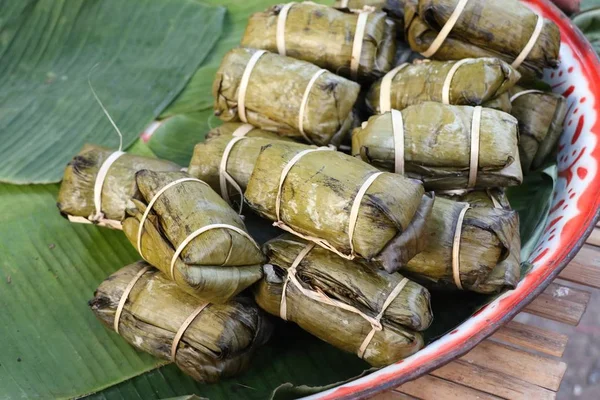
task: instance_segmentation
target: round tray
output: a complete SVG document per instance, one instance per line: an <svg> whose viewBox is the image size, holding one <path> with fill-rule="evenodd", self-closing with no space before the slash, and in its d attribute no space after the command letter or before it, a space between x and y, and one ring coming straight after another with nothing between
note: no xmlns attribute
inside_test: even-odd
<svg viewBox="0 0 600 400"><path fill-rule="evenodd" d="M600 160L600 121L598 117L600 110L600 61L589 43L581 33L561 11L547 0L521 0L527 5L558 25L561 33L560 66L557 70L545 71L544 80L552 86L554 92L562 94L568 100L568 110L563 133L559 142L558 165L558 175L548 222L543 234L528 261L534 266L522 279L516 289L507 292L483 308L455 329L412 356L364 377L310 397L320 399L364 398L379 392L391 389L427 373L466 353L512 318L546 288L582 247L600 217L600 178L598 167Z"/></svg>

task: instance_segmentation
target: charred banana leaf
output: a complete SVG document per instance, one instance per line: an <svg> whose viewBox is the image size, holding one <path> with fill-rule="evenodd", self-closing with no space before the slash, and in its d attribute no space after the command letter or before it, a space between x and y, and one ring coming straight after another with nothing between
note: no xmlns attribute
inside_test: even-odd
<svg viewBox="0 0 600 400"><path fill-rule="evenodd" d="M427 328L432 320L429 291L418 284L407 280L397 272L392 274L375 269L363 262L346 260L325 249L290 235L284 235L265 244L264 249L269 261L264 267L265 276L255 288L255 298L260 307L272 314L296 323L305 330L323 340L343 350L357 354L373 366L385 366L413 354L423 346L423 339L418 332ZM372 338L366 340L376 322L380 323L382 329L376 330Z"/></svg>
<svg viewBox="0 0 600 400"><path fill-rule="evenodd" d="M359 14L309 2L276 5L263 12L254 13L250 18L241 42L242 47L263 49L312 63L337 74L357 80L372 80L382 75L393 67L396 49L395 36L395 24L381 11L365 12L365 20L364 30L358 28L360 19ZM360 51L357 63L352 63L354 49ZM278 25L284 26L283 31L278 31Z"/></svg>
<svg viewBox="0 0 600 400"><path fill-rule="evenodd" d="M372 7L376 10L385 12L390 19L396 24L396 35L398 39L402 39L404 36L404 7L407 0L336 0L334 7L341 9L348 9L356 12L362 10L366 7Z"/></svg>
<svg viewBox="0 0 600 400"><path fill-rule="evenodd" d="M461 287L465 290L481 293L496 293L505 288L513 289L520 279L520 251L519 220L517 211L486 207L473 207L466 210L463 221L459 226L461 211L470 205L438 197L434 205L432 213L426 224L426 249L413 258L401 272L413 277L425 285L435 288L452 288ZM454 238L460 228L458 259L453 259Z"/></svg>
<svg viewBox="0 0 600 400"><path fill-rule="evenodd" d="M373 84L369 90L366 100L367 105L373 113L380 113L390 109L382 109L382 101L391 109L402 110L409 106L431 101L457 105L484 105L491 108L497 108L503 111L510 111L510 102L507 94L503 99L495 100L500 96L506 93L520 78L520 74L507 63L496 58L475 58L448 62L424 60L417 60L412 64L405 64L392 72L384 79L380 79ZM382 83L390 79L389 86Z"/></svg>
<svg viewBox="0 0 600 400"><path fill-rule="evenodd" d="M262 147L283 139L274 134L264 131L258 131L267 133L275 137L248 136L242 139L235 139L231 136L223 136L215 137L195 146L193 156L188 169L189 174L206 182L225 199L238 198L245 190ZM290 146L294 146L302 150L310 147L299 143L290 142ZM236 190L241 188L241 194ZM234 183L230 182L228 178L232 179Z"/></svg>
<svg viewBox="0 0 600 400"><path fill-rule="evenodd" d="M471 146L471 136L473 131L475 108L468 106L452 106L439 103L429 102L421 105L411 106L401 111L401 123L403 130L404 151L397 156L403 155L404 174L408 177L422 180L427 189L446 190L466 189L471 183L473 188L482 188L516 186L522 183L522 174L518 150L518 124L516 119L509 114L492 109L482 108L479 126L479 141ZM352 154L377 167L387 171L397 171L395 130L392 111L371 117L363 127L355 129L352 136ZM471 181L471 153L476 151L477 159L476 169Z"/></svg>
<svg viewBox="0 0 600 400"><path fill-rule="evenodd" d="M185 373L202 382L216 382L223 378L234 376L246 370L256 349L269 339L272 329L266 315L249 299L237 298L225 304L206 304L196 298L181 291L177 285L146 263L140 261L125 267L113 274L100 284L89 304L98 319L108 328L114 329L118 306L122 298L127 297L117 322L118 332L125 340L138 349L149 353L156 357L172 361ZM172 346L176 335L181 329L186 319L204 306L184 332L175 349L175 356L173 361ZM125 293L126 288L145 267L149 269L136 280L129 294Z"/></svg>
<svg viewBox="0 0 600 400"><path fill-rule="evenodd" d="M120 229L120 224L126 216L126 209L130 207L132 198L139 199L140 195L135 179L135 174L142 169L157 171L178 171L181 167L173 163L163 160L127 154L123 154L111 164L106 173L101 190L101 209L102 217L95 221L99 224ZM94 189L101 167L115 151L104 147L86 144L77 156L70 161L65 170L58 196L57 205L62 215L72 218L77 216L82 221L93 216L97 212L94 201ZM106 224L102 221L111 221Z"/></svg>
<svg viewBox="0 0 600 400"><path fill-rule="evenodd" d="M257 54L258 50L242 48L232 50L226 54L216 75L213 85L213 95L215 99L215 115L227 122L247 122L259 128L275 132L281 135L311 142L320 145L332 144L337 145L356 124L353 108L361 87L356 83L327 71L320 72L320 68L307 62L266 52ZM243 80L245 70L247 79Z"/></svg>
<svg viewBox="0 0 600 400"><path fill-rule="evenodd" d="M259 156L245 192L246 201L254 211L266 218L276 222L276 226L302 237L307 238L340 255L349 258L360 257L371 261L389 271L397 270L424 247L420 237L433 203L432 194L426 194L421 183L396 174L384 173L353 157L323 148L300 151L296 146L281 142L264 147Z"/></svg>
<svg viewBox="0 0 600 400"><path fill-rule="evenodd" d="M170 277L184 290L205 301L222 303L230 299L262 277L261 265L264 260L264 256L254 240L248 236L244 225L238 214L215 192L206 183L194 181L185 181L170 187L156 198L141 231L140 247L138 241L140 223L149 203L160 190L179 179L192 177L182 172L158 173L145 170L138 172L136 179L143 201L134 200L135 208L128 210L130 216L123 222L123 229L128 239L138 250L144 259ZM184 242L201 229L207 230L192 239L183 247ZM181 250L176 258L176 248ZM220 226L209 229L216 224Z"/></svg>
<svg viewBox="0 0 600 400"><path fill-rule="evenodd" d="M441 60L454 60L472 57L497 57L516 67L521 73L530 77L541 75L543 68L555 68L558 64L560 41L560 33L558 27L552 21L542 18L538 23L538 15L522 3L516 0L467 1L456 22L437 50L433 45L441 30L448 22L459 4L464 2L460 0L408 0L405 9L405 35L412 49L430 58Z"/></svg>
<svg viewBox="0 0 600 400"><path fill-rule="evenodd" d="M532 169L538 169L553 151L563 130L563 125L567 111L567 102L565 98L558 94L536 90L527 90L517 87L511 90L513 108L512 115L516 117L519 122L520 137L519 142L520 156L523 169L525 173Z"/></svg>

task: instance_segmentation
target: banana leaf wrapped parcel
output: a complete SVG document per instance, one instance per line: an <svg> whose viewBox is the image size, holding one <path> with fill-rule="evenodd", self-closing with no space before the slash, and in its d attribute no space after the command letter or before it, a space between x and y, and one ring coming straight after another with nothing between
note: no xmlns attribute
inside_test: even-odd
<svg viewBox="0 0 600 400"><path fill-rule="evenodd" d="M520 279L520 254L521 248L519 230L519 217L516 211L487 207L471 206L467 203L457 202L437 196L430 219L426 222L426 249L410 260L401 272L423 284L435 288L455 288L482 293L496 293L505 288L513 289Z"/></svg>
<svg viewBox="0 0 600 400"><path fill-rule="evenodd" d="M174 362L184 372L200 382L216 382L223 378L234 376L247 369L256 349L269 339L272 329L267 317L250 299L237 298L225 304L208 304L180 290L178 286L146 263L140 261L120 269L101 283L89 304L98 319L107 327L114 330L133 346L156 357Z"/></svg>
<svg viewBox="0 0 600 400"><path fill-rule="evenodd" d="M382 11L386 13L388 18L392 20L395 24L396 34L397 38L401 39L404 35L404 12L405 0L336 0L336 1L333 7L340 9L348 9L356 12L365 9L365 7L371 7L378 11Z"/></svg>
<svg viewBox="0 0 600 400"><path fill-rule="evenodd" d="M522 173L519 160L518 143L518 121L509 114L496 110L478 107L445 105L440 103L428 102L420 105L411 106L401 111L395 110L371 117L362 127L354 130L352 137L352 154L377 167L387 171L394 171L422 181L427 189L444 190L516 186L522 183Z"/></svg>
<svg viewBox="0 0 600 400"><path fill-rule="evenodd" d="M277 4L263 12L254 13L250 18L241 42L242 47L261 49L309 62L338 74L357 80L372 80L382 75L393 67L396 50L395 37L395 25L385 13L372 8L356 13L309 2Z"/></svg>
<svg viewBox="0 0 600 400"><path fill-rule="evenodd" d="M563 130L563 125L567 111L567 100L559 94L537 90L526 90L520 87L516 87L511 90L511 100L513 107L511 114L516 117L519 122L520 137L519 141L520 155L523 171L527 172L531 169L536 169L540 167L554 149Z"/></svg>
<svg viewBox="0 0 600 400"><path fill-rule="evenodd" d="M446 61L416 60L412 64L406 63L395 68L383 78L378 80L370 87L366 99L366 104L372 113L381 113L393 109L402 110L409 106L431 101L455 105L469 105L473 106L482 105L489 107L489 103L505 93L518 82L521 75L508 64L496 58L469 58L458 61ZM510 102L496 101L494 105L503 111L510 112Z"/></svg>
<svg viewBox="0 0 600 400"><path fill-rule="evenodd" d="M497 57L509 63L527 77L540 76L544 68L555 68L558 64L560 41L560 33L558 27L553 22L542 17L517 0L493 0L479 1L457 0L409 0L405 8L405 36L412 49L420 53L425 57L440 60L454 60L472 57Z"/></svg>
<svg viewBox="0 0 600 400"><path fill-rule="evenodd" d="M280 136L266 138L260 137L243 137L219 136L197 144L188 168L189 174L207 183L228 202L232 203L232 197L241 196L241 201L251 174L262 147L280 140ZM303 150L310 147L299 143L290 142L290 146Z"/></svg>
<svg viewBox="0 0 600 400"><path fill-rule="evenodd" d="M285 137L283 137L274 132L259 129L249 124L237 122L226 122L210 130L206 135L206 140L221 136L227 136L231 137L233 136L256 137L274 140L287 140L292 141L292 139Z"/></svg>
<svg viewBox="0 0 600 400"><path fill-rule="evenodd" d="M158 159L133 155L115 151L101 146L86 144L78 154L67 164L58 195L57 205L61 214L69 218L73 222L92 223L117 229L121 229L121 222L126 218L126 210L131 204L131 198L141 198L135 179L136 172L144 169L156 171L178 171L181 167L171 162Z"/></svg>
<svg viewBox="0 0 600 400"><path fill-rule="evenodd" d="M259 306L271 314L296 323L303 329L338 348L354 353L372 365L378 367L388 365L414 353L424 346L423 339L419 331L425 330L432 321L429 292L422 286L405 278L397 273L390 274L373 268L364 262L346 260L325 249L291 235L284 235L265 243L264 248L269 260L264 267L264 277L254 288L255 298Z"/></svg>
<svg viewBox="0 0 600 400"><path fill-rule="evenodd" d="M129 216L123 223L124 233L145 260L160 270L187 292L202 300L218 303L226 302L261 278L264 256L257 243L249 235L239 215L215 192L205 183L182 172L157 173L145 170L137 173L136 178L143 200L134 200L135 208L128 210Z"/></svg>
<svg viewBox="0 0 600 400"><path fill-rule="evenodd" d="M246 188L245 197L249 206L260 215L275 222L275 226L311 241L347 259L361 258L371 261L376 265L389 271L397 270L424 247L421 235L434 200L432 193L425 193L421 183L395 174L385 173L351 156L326 148L312 148L301 151L296 147L282 141L263 147Z"/></svg>
<svg viewBox="0 0 600 400"><path fill-rule="evenodd" d="M358 84L306 62L255 49L236 48L226 54L217 72L213 86L213 95L215 99L215 115L227 122L247 122L261 129L277 132L280 135L321 145L338 144L357 123L353 110L360 88Z"/></svg>

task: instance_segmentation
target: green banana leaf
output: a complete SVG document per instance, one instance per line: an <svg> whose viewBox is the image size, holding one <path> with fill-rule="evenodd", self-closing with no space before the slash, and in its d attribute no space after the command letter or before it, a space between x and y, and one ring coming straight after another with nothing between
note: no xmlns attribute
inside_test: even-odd
<svg viewBox="0 0 600 400"><path fill-rule="evenodd" d="M520 234L522 239L521 256L521 260L524 262L529 258L542 234L549 212L552 200L552 195L557 179L557 165L554 163L525 177L523 186L508 188L506 193L509 199L511 206L514 210L518 211L520 219Z"/></svg>
<svg viewBox="0 0 600 400"><path fill-rule="evenodd" d="M221 124L220 120L214 116L212 109L181 114L175 114L164 119L156 122L157 126L151 135L147 143L148 147L160 158L167 159L175 162L180 165L188 165L192 157L194 146L198 143L204 141L207 133L210 129Z"/></svg>
<svg viewBox="0 0 600 400"><path fill-rule="evenodd" d="M123 133L125 148L133 142L147 123L157 116L179 94L220 36L225 9L206 5L194 0L155 1L151 0L120 1L116 0L93 1L77 0L0 0L0 140L0 181L20 184L58 182L65 165L85 142L114 147L118 145L118 137L96 102L88 85L88 74L98 94Z"/></svg>
<svg viewBox="0 0 600 400"><path fill-rule="evenodd" d="M592 45L592 46L596 52L600 52L600 0L594 0L590 1L582 1L582 11L572 17L573 21L585 35Z"/></svg>
<svg viewBox="0 0 600 400"><path fill-rule="evenodd" d="M138 259L136 252L124 239L122 233L106 229L70 223L59 215L55 205L58 189L57 185L16 186L0 184L0 283L0 366L0 397L8 399L21 398L70 398L97 391L157 367L161 362L143 353L137 352L115 334L101 326L90 311L87 303L97 285L107 276L123 266Z"/></svg>

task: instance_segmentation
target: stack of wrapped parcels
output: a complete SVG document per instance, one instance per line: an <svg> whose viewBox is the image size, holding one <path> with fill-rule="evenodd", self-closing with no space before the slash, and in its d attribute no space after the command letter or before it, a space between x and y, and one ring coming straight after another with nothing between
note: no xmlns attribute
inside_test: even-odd
<svg viewBox="0 0 600 400"><path fill-rule="evenodd" d="M308 2L280 4L251 16L240 46L225 55L213 81L214 111L224 124L210 131L205 142L197 144L187 170L167 161L131 155L95 146L87 146L68 164L58 198L59 211L72 221L90 223L122 230L142 259L116 272L100 285L89 305L100 320L137 348L173 362L197 380L209 382L244 371L256 349L268 340L272 329L268 314L287 320L336 347L355 354L374 366L384 366L415 353L425 345L422 333L433 321L429 290L494 294L514 288L520 278L519 215L511 209L503 188L522 184L524 174L541 167L553 152L565 117L565 100L558 95L531 88L543 69L557 67L560 36L557 27L515 0L339 0L334 8ZM282 235L259 245L248 232L241 214L252 212L281 229ZM405 40L416 54L412 63L400 62L397 55Z"/></svg>

